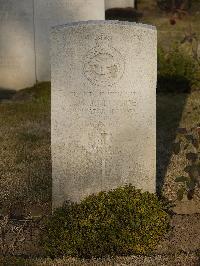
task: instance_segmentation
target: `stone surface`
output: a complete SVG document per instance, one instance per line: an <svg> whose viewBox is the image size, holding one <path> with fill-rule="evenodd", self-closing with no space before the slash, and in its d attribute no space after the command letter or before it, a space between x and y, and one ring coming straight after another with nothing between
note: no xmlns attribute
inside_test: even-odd
<svg viewBox="0 0 200 266"><path fill-rule="evenodd" d="M157 33L154 27L135 23L103 21L74 23L53 28L51 37L52 47L51 53L52 57L52 154L53 186L53 208L60 206L66 200L78 201L88 195L103 190L108 190L127 183L131 183L145 191L155 192L156 182L156 157L155 153L156 147L156 88L157 66Z"/></svg>
<svg viewBox="0 0 200 266"><path fill-rule="evenodd" d="M105 20L105 11L104 0L100 0L96 1L92 0L36 0L35 3L35 17L36 35L36 55L37 77L39 81L50 81L50 55L49 57L50 49L49 43L50 39L49 33L52 26L64 24L68 22L78 21L97 20Z"/></svg>
<svg viewBox="0 0 200 266"><path fill-rule="evenodd" d="M117 8L123 8L130 7L134 8L135 6L135 1L133 0L105 0L105 9L108 10L106 9Z"/></svg>
<svg viewBox="0 0 200 266"><path fill-rule="evenodd" d="M31 86L35 83L35 71L34 40L33 17L33 4L32 0L0 0L0 88L7 89L19 89L24 87Z"/></svg>

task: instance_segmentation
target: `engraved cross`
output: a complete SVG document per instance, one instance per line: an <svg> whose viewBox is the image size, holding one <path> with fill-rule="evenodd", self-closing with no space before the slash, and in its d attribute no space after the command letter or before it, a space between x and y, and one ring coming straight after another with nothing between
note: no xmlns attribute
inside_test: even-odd
<svg viewBox="0 0 200 266"><path fill-rule="evenodd" d="M102 183L105 178L106 176L106 159L107 147L106 143L108 134L105 130L102 133L101 131L102 143Z"/></svg>

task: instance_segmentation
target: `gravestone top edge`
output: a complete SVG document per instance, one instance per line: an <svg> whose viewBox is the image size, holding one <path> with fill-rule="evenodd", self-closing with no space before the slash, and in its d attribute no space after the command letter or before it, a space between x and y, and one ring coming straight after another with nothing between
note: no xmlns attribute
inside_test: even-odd
<svg viewBox="0 0 200 266"><path fill-rule="evenodd" d="M51 30L52 32L57 30L65 28L81 26L94 25L112 25L129 26L134 26L140 28L138 27L144 28L150 30L157 31L157 28L154 26L147 24L132 22L125 21L113 20L87 20L89 21L85 21L71 22L60 25L57 25L51 28Z"/></svg>

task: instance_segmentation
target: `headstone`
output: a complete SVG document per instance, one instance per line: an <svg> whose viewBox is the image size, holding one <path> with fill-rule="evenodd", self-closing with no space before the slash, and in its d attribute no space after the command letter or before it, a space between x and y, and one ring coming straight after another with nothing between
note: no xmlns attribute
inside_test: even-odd
<svg viewBox="0 0 200 266"><path fill-rule="evenodd" d="M103 21L74 23L53 28L51 37L52 47L51 53L52 57L52 146L53 208L60 207L65 200L79 201L90 194L131 183L135 186L146 191L155 192L156 186L156 89L157 67L157 33L154 27L135 23Z"/></svg>
<svg viewBox="0 0 200 266"><path fill-rule="evenodd" d="M33 0L0 0L0 88L7 89L19 89L25 87L32 86L35 82L35 67L34 44L34 39L33 16Z"/></svg>
<svg viewBox="0 0 200 266"><path fill-rule="evenodd" d="M105 20L105 7L104 0L36 0L35 3L35 16L36 38L36 55L37 77L38 81L46 81L50 80L50 55L49 57L50 49L50 44L49 46L50 38L50 30L52 26L64 24L68 22L78 21L97 20Z"/></svg>
<svg viewBox="0 0 200 266"><path fill-rule="evenodd" d="M90 20L105 20L105 11L104 0L21 0L0 0L0 89L21 89L35 84L36 80L41 81L50 81L50 65L49 46L50 38L49 33L51 26L73 21Z"/></svg>
<svg viewBox="0 0 200 266"><path fill-rule="evenodd" d="M105 9L108 10L106 9L117 8L125 8L130 7L134 8L135 6L135 0L105 0Z"/></svg>

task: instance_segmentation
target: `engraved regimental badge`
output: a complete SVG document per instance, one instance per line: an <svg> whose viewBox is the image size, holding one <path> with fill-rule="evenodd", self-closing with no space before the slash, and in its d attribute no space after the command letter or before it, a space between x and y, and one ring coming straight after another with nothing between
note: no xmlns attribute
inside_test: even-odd
<svg viewBox="0 0 200 266"><path fill-rule="evenodd" d="M83 71L86 78L93 84L98 86L101 85L111 86L115 84L122 78L124 71L125 67L125 63L123 57L119 51L111 46L111 38L106 36L102 35L96 39L96 45L93 49L89 50L84 59L83 67Z"/></svg>

